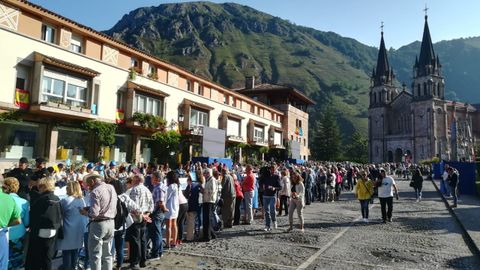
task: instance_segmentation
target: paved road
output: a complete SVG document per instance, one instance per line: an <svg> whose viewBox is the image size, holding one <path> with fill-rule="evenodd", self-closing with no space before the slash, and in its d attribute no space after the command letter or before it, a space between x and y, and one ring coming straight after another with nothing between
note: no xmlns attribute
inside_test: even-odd
<svg viewBox="0 0 480 270"><path fill-rule="evenodd" d="M303 234L297 231L290 233L283 232L287 227L287 217L279 217L279 229L269 233L263 232L263 224L261 220L250 226L239 226L223 231L217 240L207 243L188 243L168 253L159 261L149 264L149 269L480 269L480 258L472 252L464 240L461 229L446 208L430 181L424 181L424 200L417 204L407 181L398 181L401 199L394 202L394 214L393 223L381 224L379 204L374 204L371 209L371 221L368 225L358 221L360 216L359 205L352 194L344 194L340 201L333 203L315 203L305 209L306 230Z"/></svg>

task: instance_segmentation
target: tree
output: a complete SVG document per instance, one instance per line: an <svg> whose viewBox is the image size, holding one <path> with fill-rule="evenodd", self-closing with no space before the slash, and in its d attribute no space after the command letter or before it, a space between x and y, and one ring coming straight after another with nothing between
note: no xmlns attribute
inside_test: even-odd
<svg viewBox="0 0 480 270"><path fill-rule="evenodd" d="M367 163L368 161L368 142L366 138L360 133L359 132L355 132L352 136L349 144L347 145L345 153L345 159L348 160L359 163Z"/></svg>
<svg viewBox="0 0 480 270"><path fill-rule="evenodd" d="M312 148L313 152L312 155L318 160L326 160L331 161L338 160L341 156L341 139L339 127L337 123L334 115L332 109L327 109L323 114L320 119L315 125L316 130L316 134L313 139Z"/></svg>

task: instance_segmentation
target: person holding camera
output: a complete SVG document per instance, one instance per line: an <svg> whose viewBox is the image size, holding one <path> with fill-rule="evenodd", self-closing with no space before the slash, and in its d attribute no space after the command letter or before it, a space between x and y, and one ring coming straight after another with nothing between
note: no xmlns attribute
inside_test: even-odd
<svg viewBox="0 0 480 270"><path fill-rule="evenodd" d="M384 168L380 168L380 176L376 183L378 187L378 195L380 202L381 206L381 210L383 223L390 222L392 221L393 203L393 199L394 193L397 200L399 199L398 190L396 184L394 180L391 176L387 176Z"/></svg>

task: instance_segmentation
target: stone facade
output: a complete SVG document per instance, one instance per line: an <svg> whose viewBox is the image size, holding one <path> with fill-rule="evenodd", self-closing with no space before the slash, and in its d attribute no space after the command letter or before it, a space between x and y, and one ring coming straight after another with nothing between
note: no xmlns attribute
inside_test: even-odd
<svg viewBox="0 0 480 270"><path fill-rule="evenodd" d="M426 16L420 55L415 61L413 72L414 76L411 90L406 88L405 84L400 88L394 85L395 77L389 64L382 31L381 41L376 69L372 71L372 82L370 90L369 123L369 160L374 163L389 162L418 162L435 157L447 160L464 160L469 161L474 159L475 132L479 128L472 126L479 122L479 114L473 105L445 100L444 78L441 72L439 57L435 55Z"/></svg>

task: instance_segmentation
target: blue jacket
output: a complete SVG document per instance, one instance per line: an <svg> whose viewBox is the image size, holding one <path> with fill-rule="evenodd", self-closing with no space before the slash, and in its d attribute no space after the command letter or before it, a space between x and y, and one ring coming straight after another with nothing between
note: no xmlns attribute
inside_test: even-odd
<svg viewBox="0 0 480 270"><path fill-rule="evenodd" d="M63 229L64 239L57 239L57 250L63 250L80 249L83 244L83 236L86 231L86 227L88 222L88 217L84 216L79 213L79 209L85 207L86 205L84 198L77 198L70 196L61 200L60 204L62 208L63 224Z"/></svg>

